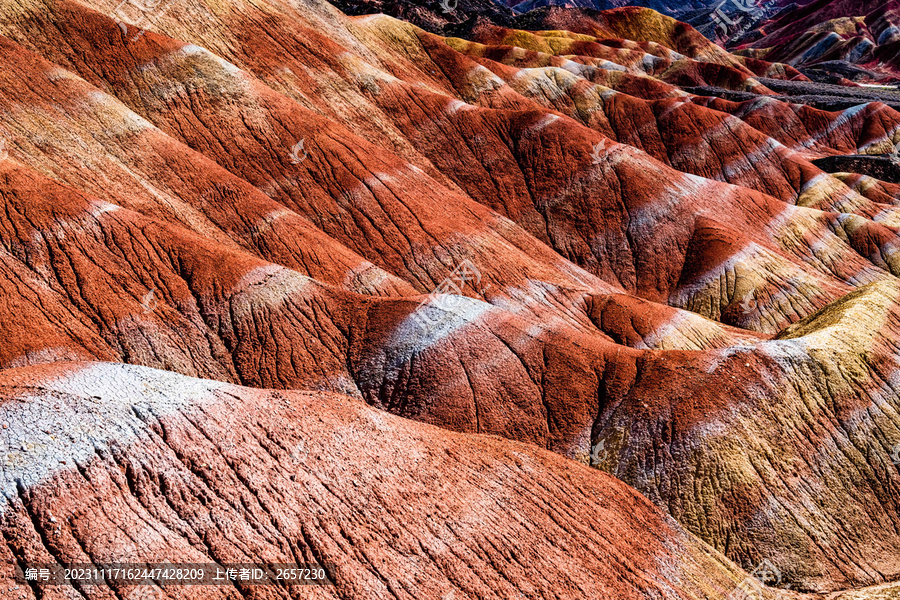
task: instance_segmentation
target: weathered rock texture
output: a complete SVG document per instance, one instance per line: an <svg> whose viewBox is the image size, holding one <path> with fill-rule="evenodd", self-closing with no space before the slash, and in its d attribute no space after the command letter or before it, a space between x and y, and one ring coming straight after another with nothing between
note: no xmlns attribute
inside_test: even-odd
<svg viewBox="0 0 900 600"><path fill-rule="evenodd" d="M323 393L262 391L191 378L146 368L95 362L5 370L0 381L0 417L11 426L3 431L5 463L0 484L8 500L0 517L5 558L33 562L122 562L122 557L195 563L318 563L326 566L333 587L282 588L262 586L164 588L174 598L575 598L704 598L725 596L745 577L741 571L689 534L632 488L607 475L536 447L492 437L462 435L388 415L345 396ZM6 595L10 582L3 582L4 597L36 598L32 588ZM105 597L126 597L134 588L110 590Z"/></svg>
<svg viewBox="0 0 900 600"><path fill-rule="evenodd" d="M0 4L0 406L5 417L2 522L8 559L135 556L239 562L248 556L328 561L336 587L302 590L309 596L349 598L726 598L764 558L779 568L781 588L819 593L890 594L900 577L898 347L900 323L900 187L859 173L825 173L812 162L832 155L888 153L900 140L900 113L877 101L833 113L780 99L757 77L799 78L788 68L729 55L690 28L648 10L616 9L576 24L554 9L535 16L558 29L528 32L473 20L466 39L442 37L386 16L348 17L324 2L168 0L147 14L120 16L114 1L30 0ZM751 94L744 102L688 94L697 85ZM278 597L273 589L231 590L249 597ZM123 597L122 590L92 590L87 597ZM174 597L212 597L184 587ZM763 597L803 597L772 588Z"/></svg>
<svg viewBox="0 0 900 600"><path fill-rule="evenodd" d="M900 46L900 4L895 0L816 0L775 14L753 33L749 41L741 44L741 54L768 61L776 60L801 69L813 76L834 82L849 81L896 83L900 77L900 62L897 57Z"/></svg>

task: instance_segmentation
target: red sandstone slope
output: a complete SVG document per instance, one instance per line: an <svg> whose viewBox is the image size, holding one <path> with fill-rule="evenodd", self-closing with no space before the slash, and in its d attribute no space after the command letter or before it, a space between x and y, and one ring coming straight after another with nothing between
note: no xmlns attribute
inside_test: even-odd
<svg viewBox="0 0 900 600"><path fill-rule="evenodd" d="M676 285L682 263L666 264L648 256L656 252L654 238L661 244L670 244L674 238L685 252L688 248L695 219L714 209L716 220L725 216L718 207L684 206L689 218L670 233L662 236L651 220L638 230L633 229L639 222L632 217L652 198L665 196L682 197L688 190L708 185L664 169L633 150L617 152L615 161L598 160L594 151L605 140L571 121L534 111L534 106L507 94L502 106L517 102L529 111L470 110L455 100L388 79L381 82L374 104L418 152L417 161L462 187L472 197L518 222L530 233L562 252L565 257L596 273L615 286L624 285L647 298L679 303L699 302L693 295L704 290L678 291ZM391 270L408 269L408 258L401 259L395 244L372 246L372 237L348 231L345 224L324 216L334 212L336 194L351 212L362 211L370 221L390 206L392 193L422 222L430 212L416 197L416 175L406 164L387 168L388 159L371 150L360 166L369 176L386 171L396 178L402 170L403 189L356 188L363 175L351 172L323 173L318 156L299 166L289 165L290 154L273 157L261 144L229 144L230 139L262 135L246 125L261 117L283 128L287 124L288 134L281 133L282 144L289 148L289 139L302 139L315 130L334 130L334 126L309 113L306 122L292 124L287 114L298 115L291 101L264 88L237 87L232 94L245 100L223 107L214 100L196 101L182 108L166 103L144 102L133 107L201 152L211 136L218 139L213 157L287 206L305 216L328 233L372 261ZM833 178L825 177L807 162L786 155L786 162L793 165L804 193L797 201L808 206L856 212L867 218L877 214L890 225L891 210L872 205ZM604 249L594 241L600 232L594 224L572 221L571 209L605 211L609 185L615 177L624 177L627 187L613 190L612 202L627 198L623 207L630 220L627 232L625 219L613 219L604 235L614 241ZM155 63L154 80L178 87L189 83L178 79L189 64L221 77L221 67L189 47ZM554 167L556 158L543 149L547 141L583 138L583 157L578 160L589 170L584 176ZM814 267L825 270L828 277L871 277L853 249L836 238L830 243L845 265L840 273L811 256ZM112 74L100 84L118 89L123 98L150 98L149 89ZM484 145L471 155L452 154L452 148L464 142L465 132L477 128L505 132L499 137L481 134L474 139ZM404 252L413 252L423 232L411 230L400 221L383 224L413 243ZM720 223L726 229L758 228L757 214ZM715 305L701 313L719 319L723 307L743 300L737 297L711 299ZM836 298L842 288L833 288L813 277L804 276L825 297ZM722 188L718 195L727 205L744 204L738 190ZM783 252L771 244L770 232L762 232L748 240L768 247L766 251ZM458 230L462 226L435 221L430 236L437 230ZM223 120L237 124L245 133L203 123L217 123ZM628 248L627 237L643 239L642 248ZM139 40L148 50L155 39L149 32ZM775 273L762 275L763 281L794 276ZM93 37L110 34L94 27L85 33ZM185 128L178 123L200 117L194 128ZM790 272L789 257L783 258L781 271ZM281 180L284 169L300 178ZM486 171L487 178L472 178L473 171ZM772 204L767 210L772 215L783 210ZM320 143L318 137L310 137L309 149ZM534 129L541 129L540 137L528 139ZM885 229L879 247L892 235ZM225 72L226 77L241 79L242 74ZM763 325L763 330L776 331L778 325ZM86 76L98 72L99 65L84 72ZM730 171L740 173L744 169L731 164ZM791 196L788 183L780 195ZM334 151L322 146L325 157ZM792 167L778 165L773 172ZM572 189L573 175L580 185ZM838 198L838 205L824 204ZM753 203L770 203L760 198ZM420 291L429 288L419 282Z"/></svg>
<svg viewBox="0 0 900 600"><path fill-rule="evenodd" d="M536 11L523 17L525 28L535 30L560 30L601 38L625 39L627 43L660 44L700 63L711 63L732 69L749 76L755 75L787 80L806 81L805 77L792 67L784 64L767 62L730 54L688 24L680 22L650 9L637 6L628 6L600 12L552 7Z"/></svg>
<svg viewBox="0 0 900 600"><path fill-rule="evenodd" d="M803 68L836 61L843 63L849 75L861 81L882 80L886 82L896 81L900 75L900 61L896 58L900 44L900 4L894 0L818 0L792 10L784 11L763 26L760 37L744 48L742 53L769 60L780 61ZM858 73L851 73L854 68Z"/></svg>
<svg viewBox="0 0 900 600"><path fill-rule="evenodd" d="M457 430L499 434L577 456L589 454L589 430L614 348L610 340L626 338L636 347L709 348L754 338L679 310L643 304L659 313L659 321L636 328L615 314L622 301L587 289L562 291L551 284L530 280L530 290L569 309L530 308L535 299L490 294L497 306L462 297L449 306L438 298L373 298L347 292L211 241L192 232L80 194L7 161L2 171L6 218L0 236L6 255L0 286L4 290L6 343L0 351L0 361L6 367L60 360L91 359L126 362L257 387L323 389L346 393L397 413ZM492 287L511 288L516 280L508 275L492 280ZM665 322L679 320L678 332L666 332ZM516 267L527 270L530 261L521 260Z"/></svg>
<svg viewBox="0 0 900 600"><path fill-rule="evenodd" d="M545 598L591 597L700 599L725 595L741 581L743 573L684 531L638 493L611 477L532 446L484 436L462 436L387 415L344 396L322 393L270 392L181 377L151 369L95 363L7 370L0 379L0 418L10 426L3 434L22 446L1 473L6 503L0 516L4 558L43 563L135 560L201 563L316 562L326 566L334 586L293 588L305 598L503 598L539 595ZM158 590L169 598L287 598L285 587L236 585ZM115 597L128 597L134 588L118 588ZM22 598L35 598L34 589L20 588Z"/></svg>
<svg viewBox="0 0 900 600"><path fill-rule="evenodd" d="M747 80L742 62L718 50L708 57L674 35L637 36L628 10L617 12L616 35L640 38L616 43L563 32L539 35L508 30L486 44L439 38L387 17L348 18L328 6L279 2L175 3L139 29L115 23L110 1L37 0L0 6L0 135L9 158L0 162L0 324L0 383L9 386L6 482L16 482L4 518L7 551L18 557L85 552L97 561L131 547L115 529L149 528L147 552L213 558L292 555L335 560L336 589L309 591L340 597L525 597L725 598L748 572L766 558L784 574L780 587L826 592L899 580L896 473L891 466L900 401L894 389L898 319L897 193L890 185L822 173L807 160L817 155L880 150L897 142L900 115L878 103L834 114L769 100L738 103L693 97L672 85L673 64ZM92 395L101 403L84 424L94 442L70 446L79 472L47 462L59 449L32 430L26 406L62 440L74 437L41 399L65 396L76 416ZM60 499L65 490L121 520L102 529L120 545L93 541L81 514ZM297 464L298 428L322 457L342 455L343 461ZM456 289L446 283L462 263L478 270L477 280ZM538 462L517 461L523 441L564 456L521 450ZM622 481L588 473L571 460L608 470ZM88 359L136 366L41 364ZM66 516L67 533L57 532L45 510ZM443 428L431 429L367 408L359 403ZM217 530L211 523L237 522L232 535ZM218 447L223 431L232 431L234 446ZM637 491L678 521L669 523ZM374 430L347 424L372 418ZM381 464L402 461L403 475ZM468 501L444 500L450 489Z"/></svg>

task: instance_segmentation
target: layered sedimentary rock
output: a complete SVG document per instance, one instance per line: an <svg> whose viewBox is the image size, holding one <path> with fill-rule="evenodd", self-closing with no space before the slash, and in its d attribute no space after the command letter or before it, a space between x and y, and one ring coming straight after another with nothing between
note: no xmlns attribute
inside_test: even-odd
<svg viewBox="0 0 900 600"><path fill-rule="evenodd" d="M55 562L121 562L124 555L150 562L217 563L316 563L326 566L332 586L292 588L311 598L501 598L539 594L544 597L701 598L725 596L745 576L623 482L554 454L498 438L465 436L388 415L346 396L324 393L255 390L133 366L91 363L7 369L0 380L5 445L2 484L7 499L1 516L5 558L43 564ZM286 587L239 585L153 589L180 598L288 598ZM4 580L4 597L36 598L34 589ZM115 598L133 594L134 586L115 589Z"/></svg>
<svg viewBox="0 0 900 600"><path fill-rule="evenodd" d="M849 0L818 0L802 6L780 12L764 23L749 42L741 43L741 54L770 61L783 62L806 71L813 77L832 82L859 81L869 83L880 81L887 83L896 82L900 69L897 59L897 52L900 47L900 4L895 1Z"/></svg>
<svg viewBox="0 0 900 600"><path fill-rule="evenodd" d="M781 99L756 77L798 78L788 68L737 58L654 11L621 9L572 25L561 11L530 16L548 29L527 31L474 21L463 39L442 37L386 16L347 17L326 3L170 1L155 12L124 18L112 1L33 0L0 6L0 254L0 380L4 420L5 552L19 561L105 559L118 555L235 562L254 556L322 561L337 585L308 594L344 598L393 597L726 598L765 560L781 574L763 597L800 597L777 587L825 594L872 585L852 598L890 594L900 574L897 504L898 392L898 187L870 176L821 170L812 162L832 155L889 153L900 141L900 113L880 102L830 112ZM697 86L724 86L753 97L740 102L688 93ZM96 513L105 515L99 537L85 524Z"/></svg>

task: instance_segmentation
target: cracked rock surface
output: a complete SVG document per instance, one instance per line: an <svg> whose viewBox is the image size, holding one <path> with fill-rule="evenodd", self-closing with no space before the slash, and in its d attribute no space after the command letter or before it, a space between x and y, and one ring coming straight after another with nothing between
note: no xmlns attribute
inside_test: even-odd
<svg viewBox="0 0 900 600"><path fill-rule="evenodd" d="M334 587L159 589L171 598L551 598L736 599L759 563L778 569L777 585L753 591L763 598L891 598L900 580L900 378L900 186L832 157L885 155L900 142L900 112L878 101L828 112L778 96L766 83L814 85L787 65L729 54L689 27L644 8L588 13L552 8L509 23L474 19L448 38L385 15L347 16L323 1L168 0L146 18L122 17L114 0L24 0L0 3L0 456L2 561L47 561L322 562ZM0 598L128 598L133 591L114 587L47 588L0 581ZM741 102L685 92L711 86L740 95Z"/></svg>

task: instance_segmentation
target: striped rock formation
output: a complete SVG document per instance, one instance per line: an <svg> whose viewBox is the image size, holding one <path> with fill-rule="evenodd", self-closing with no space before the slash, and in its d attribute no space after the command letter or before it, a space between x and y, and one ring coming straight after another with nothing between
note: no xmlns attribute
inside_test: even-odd
<svg viewBox="0 0 900 600"><path fill-rule="evenodd" d="M103 363L71 363L6 370L0 379L6 460L1 481L6 499L1 518L4 559L36 564L136 561L193 563L316 563L327 566L330 586L276 587L272 586L180 586L153 588L160 598L492 598L529 597L704 598L725 596L746 576L635 491L612 477L533 446L490 437L460 435L389 415L345 396L327 393L257 390L147 368ZM38 589L2 580L3 598L45 598ZM86 597L128 598L137 586L122 586Z"/></svg>
<svg viewBox="0 0 900 600"><path fill-rule="evenodd" d="M762 64L735 57L653 11L615 10L576 31L525 31L475 23L467 39L442 37L387 16L348 17L324 2L168 0L152 12L125 15L109 0L25 0L0 5L0 332L0 397L4 554L14 562L135 560L322 562L335 586L288 591L280 588L159 589L160 597L511 598L783 598L888 598L900 579L898 367L900 188L852 173L825 174L810 161L829 155L885 152L900 142L900 112L876 102L833 113L782 100L755 80ZM128 598L133 590L28 587L11 581L0 585L12 597ZM726 84L757 96L741 102L693 95L681 87ZM763 563L780 575L764 590L750 574Z"/></svg>
<svg viewBox="0 0 900 600"><path fill-rule="evenodd" d="M763 24L748 43L741 44L741 54L768 61L779 61L821 75L831 75L831 80L851 80L871 83L875 81L896 82L900 74L900 62L896 56L900 47L900 4L894 0L817 0L803 6L781 11Z"/></svg>

